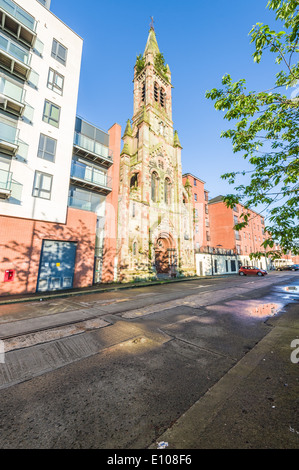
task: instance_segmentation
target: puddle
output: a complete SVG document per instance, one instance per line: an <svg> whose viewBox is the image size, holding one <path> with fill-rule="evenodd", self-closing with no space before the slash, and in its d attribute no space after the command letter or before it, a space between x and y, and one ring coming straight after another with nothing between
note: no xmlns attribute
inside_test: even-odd
<svg viewBox="0 0 299 470"><path fill-rule="evenodd" d="M290 302L294 301L298 301L299 295L299 286L297 285L291 285L287 286L276 286L275 289L276 293L279 293L282 298Z"/></svg>
<svg viewBox="0 0 299 470"><path fill-rule="evenodd" d="M276 315L281 309L282 307L283 306L275 303L266 303L268 304L263 304L252 307L245 309L245 311L249 316L257 318L268 317L270 317Z"/></svg>
<svg viewBox="0 0 299 470"><path fill-rule="evenodd" d="M295 286L297 285L293 286L289 286L283 287L283 290L287 291L285 292L290 292L290 293L299 295L299 286Z"/></svg>

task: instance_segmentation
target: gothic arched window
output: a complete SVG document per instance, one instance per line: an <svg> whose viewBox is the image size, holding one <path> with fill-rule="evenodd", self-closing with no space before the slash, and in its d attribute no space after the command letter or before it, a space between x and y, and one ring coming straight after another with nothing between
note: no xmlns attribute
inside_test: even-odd
<svg viewBox="0 0 299 470"><path fill-rule="evenodd" d="M156 81L154 84L154 99L157 103L159 100L159 87Z"/></svg>
<svg viewBox="0 0 299 470"><path fill-rule="evenodd" d="M133 189L137 189L138 185L138 173L134 173L131 178L130 183L130 188Z"/></svg>
<svg viewBox="0 0 299 470"><path fill-rule="evenodd" d="M159 181L159 178L157 173L155 172L153 172L151 176L151 198L153 202L158 202Z"/></svg>
<svg viewBox="0 0 299 470"><path fill-rule="evenodd" d="M146 91L146 87L145 80L142 85L142 94L141 99L144 103L145 101Z"/></svg>
<svg viewBox="0 0 299 470"><path fill-rule="evenodd" d="M160 90L160 103L162 107L165 107L165 91L162 87Z"/></svg>
<svg viewBox="0 0 299 470"><path fill-rule="evenodd" d="M169 178L166 178L164 182L164 200L167 205L171 204L171 182Z"/></svg>

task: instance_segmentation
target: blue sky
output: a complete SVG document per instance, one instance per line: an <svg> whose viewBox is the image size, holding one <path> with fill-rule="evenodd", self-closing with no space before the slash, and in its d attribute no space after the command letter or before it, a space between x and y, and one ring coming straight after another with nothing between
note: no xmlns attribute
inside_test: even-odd
<svg viewBox="0 0 299 470"><path fill-rule="evenodd" d="M159 47L170 67L173 87L173 113L174 129L178 130L182 151L182 168L184 173L190 172L206 182L205 186L210 192L210 197L233 192L233 187L219 177L225 172L250 168L240 155L233 154L231 141L220 138L221 131L229 127L223 119L223 113L215 110L212 101L205 99L205 91L220 86L222 75L230 73L234 81L245 77L248 90L264 90L273 86L274 76L279 70L272 57L265 57L260 64L254 64L252 57L253 50L248 33L256 21L276 27L274 14L266 8L267 0L138 0L105 0L52 0L51 11L83 38L84 42L77 113L81 116L106 131L116 122L124 128L128 118L133 118L133 68L138 54L143 53L149 30L150 16L154 17L156 34Z"/></svg>

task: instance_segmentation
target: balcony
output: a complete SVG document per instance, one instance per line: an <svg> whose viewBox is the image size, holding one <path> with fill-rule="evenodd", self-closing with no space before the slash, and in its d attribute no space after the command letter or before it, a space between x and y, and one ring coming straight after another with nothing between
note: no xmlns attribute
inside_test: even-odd
<svg viewBox="0 0 299 470"><path fill-rule="evenodd" d="M29 51L23 48L16 43L11 40L0 34L0 66L4 68L11 73L24 80L28 80L31 70L30 63L31 59L31 55Z"/></svg>
<svg viewBox="0 0 299 470"><path fill-rule="evenodd" d="M113 163L113 154L111 150L107 147L96 141L82 134L75 132L74 137L74 152L76 155L94 162L100 164L106 168L109 168Z"/></svg>
<svg viewBox="0 0 299 470"><path fill-rule="evenodd" d="M25 92L23 88L14 84L8 80L0 76L0 109L2 109L18 116L22 116L25 107L24 100Z"/></svg>
<svg viewBox="0 0 299 470"><path fill-rule="evenodd" d="M12 0L0 0L0 22L2 29L8 32L14 36L28 46L33 48L36 38L36 21L32 16L19 6L15 4Z"/></svg>
<svg viewBox="0 0 299 470"><path fill-rule="evenodd" d="M0 169L0 199L6 199L10 197L12 189L12 173L8 171Z"/></svg>
<svg viewBox="0 0 299 470"><path fill-rule="evenodd" d="M18 139L19 129L17 128L0 121L0 151L8 155L13 156L17 153L19 147L19 143Z"/></svg>
<svg viewBox="0 0 299 470"><path fill-rule="evenodd" d="M82 188L89 189L103 195L109 194L112 190L111 185L112 179L105 173L99 169L92 167L73 161L71 171L71 182Z"/></svg>

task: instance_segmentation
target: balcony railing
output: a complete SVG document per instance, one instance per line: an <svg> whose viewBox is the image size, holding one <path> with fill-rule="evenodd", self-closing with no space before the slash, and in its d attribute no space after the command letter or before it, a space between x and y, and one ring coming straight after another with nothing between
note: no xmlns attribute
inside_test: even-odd
<svg viewBox="0 0 299 470"><path fill-rule="evenodd" d="M7 154L12 155L10 156L15 155L18 149L19 144L18 139L19 129L15 127L9 125L5 123L0 121L0 151Z"/></svg>
<svg viewBox="0 0 299 470"><path fill-rule="evenodd" d="M0 34L0 65L11 73L23 79L28 79L31 70L30 65L31 59L31 55L29 51L23 48L13 41Z"/></svg>
<svg viewBox="0 0 299 470"><path fill-rule="evenodd" d="M110 167L113 163L113 152L109 148L94 140L80 133L75 132L74 137L74 146L76 150L75 153L96 162L101 164L106 167Z"/></svg>
<svg viewBox="0 0 299 470"><path fill-rule="evenodd" d="M111 186L112 180L107 174L100 170L96 168L92 167L73 161L71 171L71 178L74 183L82 187L88 188L105 195L111 192L112 190Z"/></svg>
<svg viewBox="0 0 299 470"><path fill-rule="evenodd" d="M33 46L36 38L36 22L35 18L11 0L0 0L0 20L2 28L15 36L19 40L23 41L26 45Z"/></svg>
<svg viewBox="0 0 299 470"><path fill-rule="evenodd" d="M12 177L12 173L8 171L4 170L0 170L0 198L5 199L9 197L10 197L11 193Z"/></svg>
<svg viewBox="0 0 299 470"><path fill-rule="evenodd" d="M3 77L0 77L0 108L17 115L21 116L23 113L25 105L24 103L25 91L21 86L16 85Z"/></svg>

